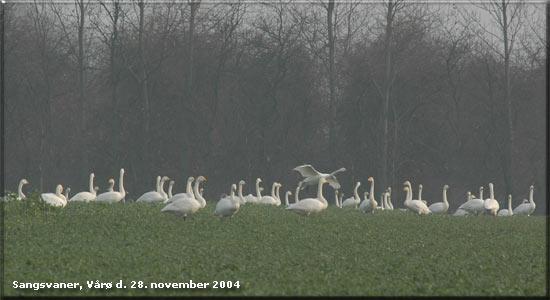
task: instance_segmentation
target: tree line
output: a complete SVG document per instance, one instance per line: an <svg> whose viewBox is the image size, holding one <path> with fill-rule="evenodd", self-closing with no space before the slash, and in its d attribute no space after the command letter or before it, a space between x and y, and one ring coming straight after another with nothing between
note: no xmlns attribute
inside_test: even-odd
<svg viewBox="0 0 550 300"><path fill-rule="evenodd" d="M94 172L101 188L124 167L130 199L154 188L156 175L167 175L177 180L174 190L181 191L188 176L206 176L205 197L214 201L234 183L245 178L252 193L256 176L262 178L268 193L274 180L293 191L300 175L291 169L306 162L327 173L344 166L349 171L338 174L344 193L351 197L355 181L361 181L367 190L367 177L374 176L377 191L392 185L395 199L405 198L399 188L404 180L424 184L426 200L440 202L443 184L448 184L451 209L466 200L466 191L476 192L479 186L494 182L497 199L503 202L511 192L515 204L527 197L529 184L535 184L535 198L546 199L545 171L545 50L545 5L505 0L468 5L450 4L412 4L402 1L379 3L324 1L293 3L288 1L211 3L193 0L156 3L148 1L94 1L76 0L72 3L37 1L2 5L4 68L5 166L6 188L13 189L21 177L29 179L34 189L51 192L59 182L78 191L86 189L89 172Z"/></svg>

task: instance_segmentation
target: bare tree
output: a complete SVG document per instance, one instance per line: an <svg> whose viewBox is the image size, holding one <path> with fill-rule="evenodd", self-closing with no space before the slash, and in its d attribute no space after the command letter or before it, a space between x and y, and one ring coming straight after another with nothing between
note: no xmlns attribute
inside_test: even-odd
<svg viewBox="0 0 550 300"><path fill-rule="evenodd" d="M525 4L522 0L520 2L508 0L494 0L486 3L482 3L477 6L489 13L494 24L498 29L500 34L496 34L492 32L490 27L480 25L486 35L480 36L481 40L503 60L504 66L504 76L503 80L504 94L504 105L506 109L506 115L507 125L505 150L501 152L501 158L507 195L514 192L513 168L515 168L513 152L515 143L513 117L513 107L511 93L510 71L511 59L517 37L521 30L525 22ZM498 44L502 47L500 51Z"/></svg>

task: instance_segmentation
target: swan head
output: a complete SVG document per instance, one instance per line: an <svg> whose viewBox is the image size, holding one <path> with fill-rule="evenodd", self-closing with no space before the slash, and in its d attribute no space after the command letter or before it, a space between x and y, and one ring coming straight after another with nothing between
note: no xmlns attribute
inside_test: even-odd
<svg viewBox="0 0 550 300"><path fill-rule="evenodd" d="M444 185L444 187L443 187L445 190L449 188L449 186L448 185Z"/></svg>
<svg viewBox="0 0 550 300"><path fill-rule="evenodd" d="M262 182L262 179L261 178L257 178L256 182L258 183Z"/></svg>
<svg viewBox="0 0 550 300"><path fill-rule="evenodd" d="M356 183L356 187L359 187L361 184L362 183L358 182Z"/></svg>
<svg viewBox="0 0 550 300"><path fill-rule="evenodd" d="M490 189L493 188L493 183L489 183L489 187Z"/></svg>
<svg viewBox="0 0 550 300"><path fill-rule="evenodd" d="M58 194L62 193L63 189L62 185L60 184L58 184L56 188L56 193Z"/></svg>
<svg viewBox="0 0 550 300"><path fill-rule="evenodd" d="M94 178L95 176L96 175L92 172L90 175L91 178Z"/></svg>
<svg viewBox="0 0 550 300"><path fill-rule="evenodd" d="M369 177L368 180L368 182L373 182L374 181L373 177Z"/></svg>
<svg viewBox="0 0 550 300"><path fill-rule="evenodd" d="M167 181L171 179L167 176L163 176L162 179L162 181Z"/></svg>
<svg viewBox="0 0 550 300"><path fill-rule="evenodd" d="M291 191L287 191L286 194L290 196L291 194L292 196L292 192Z"/></svg>
<svg viewBox="0 0 550 300"><path fill-rule="evenodd" d="M22 185L27 184L29 184L29 181L26 179L22 179L21 182Z"/></svg>
<svg viewBox="0 0 550 300"><path fill-rule="evenodd" d="M206 182L208 180L203 176L202 175L198 177L197 180L199 180L203 182Z"/></svg>
<svg viewBox="0 0 550 300"><path fill-rule="evenodd" d="M231 188L234 193L237 189L237 188L236 184L232 184L232 187Z"/></svg>
<svg viewBox="0 0 550 300"><path fill-rule="evenodd" d="M509 193L508 198L511 202L512 198L512 195L510 194Z"/></svg>
<svg viewBox="0 0 550 300"><path fill-rule="evenodd" d="M403 190L408 192L409 190L408 186L405 186L403 189Z"/></svg>
<svg viewBox="0 0 550 300"><path fill-rule="evenodd" d="M175 182L173 179L172 181L170 181L169 185L172 186L176 183Z"/></svg>
<svg viewBox="0 0 550 300"><path fill-rule="evenodd" d="M369 194L369 192L364 192L364 197L367 198Z"/></svg>
<svg viewBox="0 0 550 300"><path fill-rule="evenodd" d="M243 180L240 180L239 185L243 185L247 183Z"/></svg>
<svg viewBox="0 0 550 300"><path fill-rule="evenodd" d="M387 189L390 194L391 194L391 187L388 187Z"/></svg>
<svg viewBox="0 0 550 300"><path fill-rule="evenodd" d="M419 189L422 189L423 188L422 184L419 184Z"/></svg>
<svg viewBox="0 0 550 300"><path fill-rule="evenodd" d="M195 178L191 176L191 177L188 178L188 182L192 182L196 179Z"/></svg>
<svg viewBox="0 0 550 300"><path fill-rule="evenodd" d="M528 203L529 202L527 198L526 200L525 197L522 201L522 203Z"/></svg>
<svg viewBox="0 0 550 300"><path fill-rule="evenodd" d="M124 168L122 168L121 167L120 174L124 174L125 172Z"/></svg>
<svg viewBox="0 0 550 300"><path fill-rule="evenodd" d="M405 185L411 186L409 185L411 185L410 181L406 181L402 184Z"/></svg>
<svg viewBox="0 0 550 300"><path fill-rule="evenodd" d="M468 191L467 194L467 199L470 200L472 199L472 195L470 191Z"/></svg>
<svg viewBox="0 0 550 300"><path fill-rule="evenodd" d="M322 184L327 183L328 183L328 180L327 179L323 177L321 180L321 182Z"/></svg>
<svg viewBox="0 0 550 300"><path fill-rule="evenodd" d="M111 177L108 181L108 183L113 184L115 183L114 179L112 178Z"/></svg>
<svg viewBox="0 0 550 300"><path fill-rule="evenodd" d="M530 187L530 190L534 190L534 186L532 184Z"/></svg>
<svg viewBox="0 0 550 300"><path fill-rule="evenodd" d="M100 189L99 186L95 186L94 189L95 192L97 193L99 190Z"/></svg>

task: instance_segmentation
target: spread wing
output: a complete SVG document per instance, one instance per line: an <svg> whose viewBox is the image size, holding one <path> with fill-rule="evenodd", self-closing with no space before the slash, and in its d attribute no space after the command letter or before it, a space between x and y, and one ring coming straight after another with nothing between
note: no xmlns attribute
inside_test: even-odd
<svg viewBox="0 0 550 300"><path fill-rule="evenodd" d="M339 183L334 175L327 177L328 182L330 185L331 186L335 189L340 189L340 187L341 187Z"/></svg>
<svg viewBox="0 0 550 300"><path fill-rule="evenodd" d="M304 177L308 177L320 175L322 174L316 170L310 165L303 165L295 168L293 170L300 172L300 174Z"/></svg>

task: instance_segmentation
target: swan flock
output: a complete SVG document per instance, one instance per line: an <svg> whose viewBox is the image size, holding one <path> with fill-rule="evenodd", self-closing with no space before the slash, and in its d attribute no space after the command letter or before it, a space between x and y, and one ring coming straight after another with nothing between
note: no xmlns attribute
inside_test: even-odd
<svg viewBox="0 0 550 300"><path fill-rule="evenodd" d="M334 190L335 207L345 209L353 207L356 211L372 215L378 210L393 211L394 207L391 198L391 187L387 187L380 195L379 201L375 200L374 178L369 176L370 191L364 191L362 200L359 196L360 181L356 182L351 198L343 199L343 192L335 174L346 171L346 168L341 168L331 173L321 173L308 164L293 168L305 178L298 182L294 195L293 204L288 199L293 193L289 190L284 193L284 206L286 210L302 216L307 216L320 213L328 207L328 202L323 193L323 187L327 182ZM204 196L203 187L199 188L200 184L206 182L206 176L188 177L185 192L175 194L171 193L176 182L167 176L156 176L155 190L145 193L136 199L135 203L161 203L165 204L161 212L181 216L186 220L208 204ZM490 215L495 216L530 216L534 211L536 207L533 197L534 189L532 184L529 189L529 199L524 199L520 205L512 209L512 195L508 195L506 209L501 209L498 201L494 196L494 183L489 183L490 198L483 199L484 186L479 188L479 199L468 190L466 201L460 205L453 215L460 216ZM253 192L243 197L243 187L247 182L241 179L238 184L231 184L229 197L223 194L217 202L213 215L231 219L243 206L251 204L261 204L278 207L282 205L279 191L283 184L276 182L271 183L271 195L261 195L265 187L260 187L262 179L256 178ZM125 197L127 193L124 188L124 168L120 168L118 192L114 190L115 180L111 178L108 182L109 186L105 192L98 194L99 187L93 185L95 176L93 172L89 174L88 190L82 191L69 198L70 188L64 189L61 184L56 185L55 193L40 193L40 199L51 206L58 207L64 207L70 202L103 202L108 203L125 202ZM418 215L441 214L448 214L449 204L447 197L447 191L451 188L446 183L442 189L442 202L428 201L421 198L423 186L419 185L418 199L413 199L412 183L408 180L403 183L403 190L406 194L403 204L406 210ZM317 187L316 197L299 199L299 192L308 186ZM21 179L18 186L17 195L14 200L23 201L27 199L23 191L23 186L31 183L26 179ZM169 182L168 194L164 189L165 182ZM4 196L5 201L12 200Z"/></svg>

